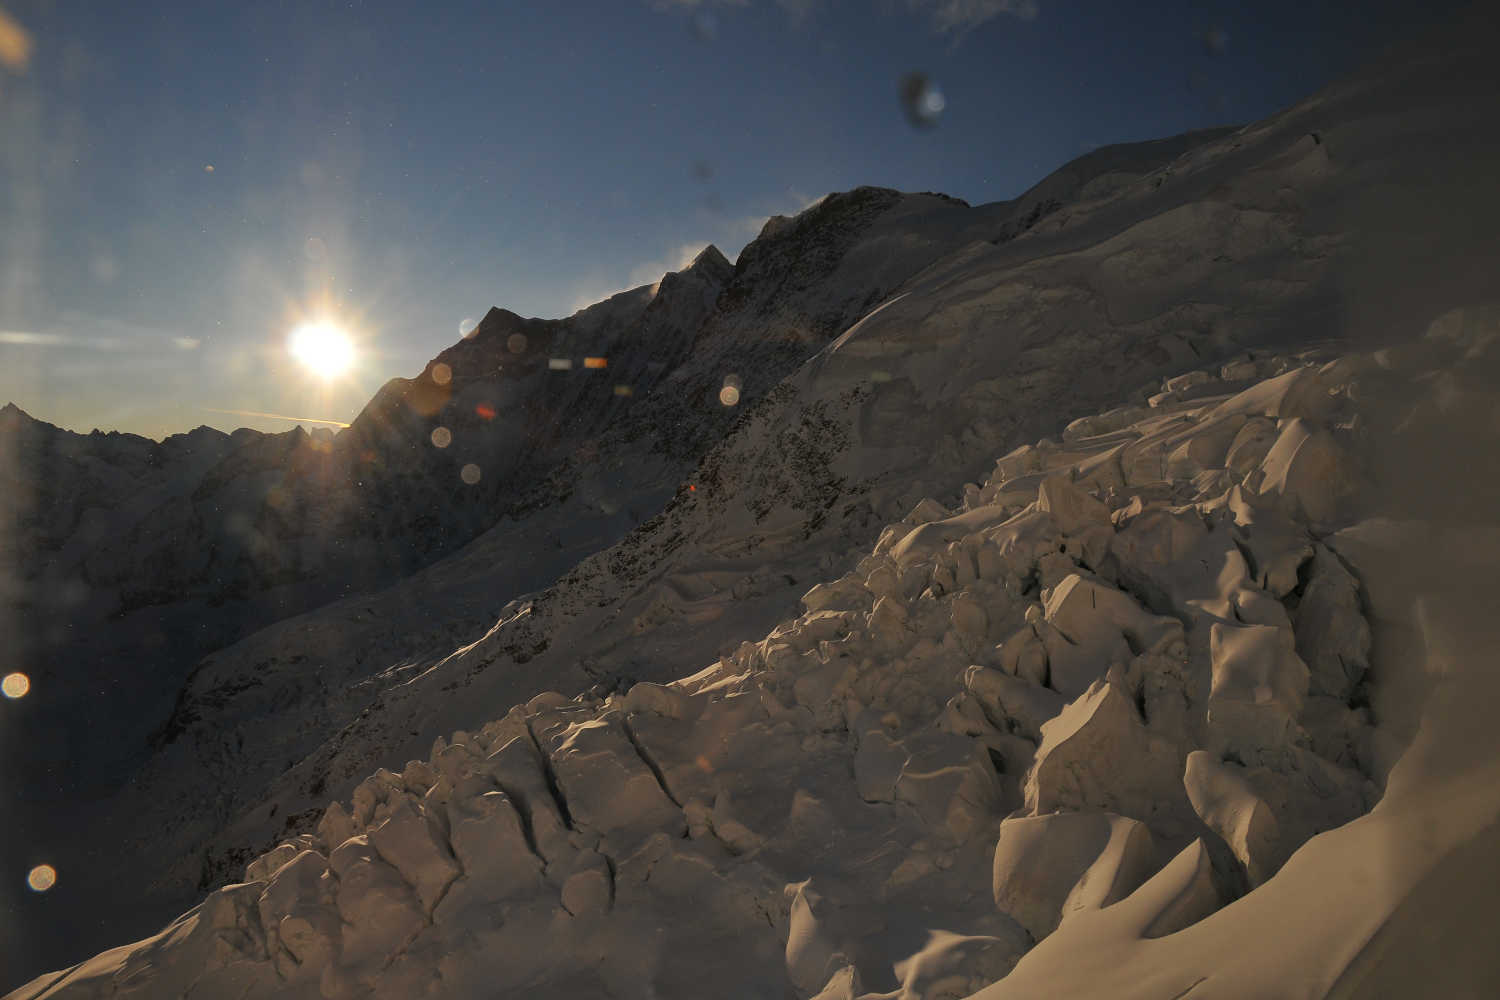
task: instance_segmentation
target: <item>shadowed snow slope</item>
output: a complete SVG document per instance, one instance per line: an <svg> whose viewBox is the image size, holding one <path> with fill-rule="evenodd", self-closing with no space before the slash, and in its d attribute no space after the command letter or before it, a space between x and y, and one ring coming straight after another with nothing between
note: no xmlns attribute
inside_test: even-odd
<svg viewBox="0 0 1500 1000"><path fill-rule="evenodd" d="M1010 222L1025 205L1002 203L974 208L950 198L865 188L827 197L795 218L773 220L733 266L712 246L682 270L556 321L527 319L497 308L414 379L393 379L340 434L194 431L159 444L124 435L77 435L39 423L12 407L0 419L0 467L7 479L0 539L8 558L0 613L15 641L9 663L38 682L0 735L7 758L37 765L0 772L11 821L0 829L0 856L42 855L71 874L41 903L13 881L0 883L0 967L36 970L65 961L160 920L236 871L247 848L226 825L267 795L270 782L364 712L383 689L404 683L487 629L514 596L541 589L657 512L740 413L907 279L953 249L1020 230ZM1138 171L1159 167L1202 135L1115 150ZM71 832L108 823L120 839L107 850ZM1088 182L1090 169L1072 164L1062 196ZM269 836L297 827L299 817L281 810Z"/></svg>
<svg viewBox="0 0 1500 1000"><path fill-rule="evenodd" d="M1500 308L1493 306L1500 104L1492 27L1477 16L1264 122L1190 145L1169 165L1064 184L1071 201L977 208L863 188L766 227L646 405L588 430L604 465L557 479L570 492L389 589L281 623L202 663L137 786L112 805L121 852L159 885L214 890L159 934L26 984L10 997L702 996L895 998L1486 995L1498 971L1472 921L1493 925L1493 900L1463 878L1492 879L1500 797L1489 571L1500 552L1500 478L1487 468L1500 436ZM545 561L543 539L612 499L612 475L641 495L685 475L658 514L504 605L483 629L471 598L511 556ZM386 388L352 431L410 436L422 429L407 398L448 364L455 395L521 333L531 351L559 334L498 311L415 381ZM634 449L631 434L710 402L732 374L746 391L740 410ZM768 253L791 237L817 265L808 279ZM531 428L543 439L568 421L565 407ZM1457 943L1458 959L1435 952L1432 927ZM449 599L469 617L445 626Z"/></svg>

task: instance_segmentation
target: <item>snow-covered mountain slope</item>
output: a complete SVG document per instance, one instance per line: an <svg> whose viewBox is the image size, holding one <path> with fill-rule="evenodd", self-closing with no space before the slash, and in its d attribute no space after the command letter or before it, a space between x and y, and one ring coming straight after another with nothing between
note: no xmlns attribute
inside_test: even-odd
<svg viewBox="0 0 1500 1000"><path fill-rule="evenodd" d="M691 412L705 402L729 430L658 515L551 584L500 609L487 630L446 635L435 608L451 598L470 624L487 620L482 596L491 579L465 551L386 592L361 612L354 601L267 633L206 663L180 702L172 740L143 773L139 788L116 802L112 829L127 846L108 860L170 886L206 878L210 886L244 874L235 867L282 838L304 832L320 842L337 877L324 878L315 854L275 892L232 890L256 903L225 903L219 894L213 920L243 921L246 937L226 946L255 955L252 909L262 930L291 913L286 949L225 975L281 975L271 969L280 954L283 974L299 975L290 962L346 969L329 973L329 991L341 989L339 976L371 976L366 961L387 946L352 930L334 932L327 910L309 904L320 892L336 904L345 862L364 865L358 879L384 880L400 896L380 858L403 872L417 898L436 899L419 838L411 845L379 845L364 860L329 855L343 830L336 811L325 834L312 833L330 798L345 800L379 764L395 769L431 754L432 739L462 730L482 733L485 722L527 703L522 722L511 722L553 766L543 769L567 807L558 807L566 849L533 851L560 897L577 874L571 913L597 904L597 889L613 867L613 898L618 905L658 864L676 874L639 893L617 922L568 924L542 888L515 890L526 900L499 930L484 923L498 911L459 917L443 926L419 903L420 927L393 902L388 919L343 912L350 926L366 924L398 937L405 956L380 975L393 995L414 995L437 969L446 977L438 995L468 995L467 975L596 996L601 982L626 995L682 995L724 950L709 944L734 938L745 981L785 993L788 978L804 995L821 990L820 973L852 977L816 955L844 954L869 989L892 989L891 963L911 958L900 978L939 992L945 962L963 962L965 954L987 954L977 969L962 973L963 990L993 980L1037 936L1035 910L974 897L975 866L993 864L997 824L1015 806L1041 817L1043 804L1094 815L1103 810L1144 825L1157 849L1146 864L1139 832L1127 822L1068 835L1098 844L1079 852L1088 883L1108 885L1097 898L1079 889L1086 904L1126 892L1173 848L1206 844L1202 858L1190 854L1134 906L1065 921L999 988L1035 992L1037 979L1073 960L1098 938L1101 963L1075 962L1070 989L1076 995L1113 995L1100 989L1117 958L1133 975L1142 995L1239 995L1230 979L1212 980L1245 959L1224 943L1257 914L1269 890L1295 881L1284 899L1302 907L1330 888L1310 874L1274 879L1213 919L1227 936L1195 939L1207 957L1201 964L1183 957L1152 934L1264 879L1288 850L1326 828L1365 811L1417 717L1400 709L1421 704L1422 674L1400 668L1423 663L1429 647L1491 649L1438 620L1443 588L1402 592L1401 579L1377 566L1384 551L1444 548L1440 531L1411 535L1354 518L1384 514L1439 522L1490 517L1488 483L1440 488L1455 470L1476 471L1475 456L1491 450L1492 372L1477 340L1462 364L1427 341L1330 370L1324 389L1338 389L1353 411L1329 414L1295 394L1280 394L1305 424L1270 422L1275 438L1251 412L1210 414L1199 395L1241 391L1269 374L1261 347L1291 343L1294 358L1310 340L1350 339L1363 348L1424 329L1430 319L1462 304L1491 297L1497 256L1491 237L1500 221L1491 184L1499 158L1492 122L1500 118L1499 90L1490 58L1494 31L1478 22L1337 86L1263 123L1203 144L1170 166L1135 180L1113 179L1087 200L1040 215L1024 233L1008 233L1001 218L972 231L957 213L958 250L934 254L915 276L868 303L836 286L854 276L834 263L811 285L791 278L765 295L770 320L745 311L736 322L711 318L677 374L664 378L649 398L662 414ZM737 653L797 614L797 600L816 581L830 581L870 556L884 527L935 495L949 509L968 508L963 517L1010 502L1040 503L1038 475L1025 462L1074 469L1078 480L1104 486L1117 467L1124 489L1102 501L1123 511L1109 550L1137 543L1128 539L1138 521L1140 547L1114 555L1121 568L1113 578L1067 538L1043 537L1034 551L1024 539L989 539L1008 557L1035 561L1038 574L1053 541L1070 546L1058 551L1153 615L1171 615L1181 627L1187 667L1136 664L1148 651L1124 626L1080 657L1073 648L1046 645L1046 629L1026 622L1041 645L1047 681L1042 704L1002 702L1001 725L963 735L973 766L942 755L960 738L950 725L946 737L926 725L975 664L1007 673L990 626L1020 633L1031 592L981 587L978 542L966 557L973 562L974 592L960 601L951 591L925 599L906 590L906 567L893 568L869 589L874 566L824 611L851 611L866 643L854 674L873 678L858 691L849 664L826 669L821 641L838 642L842 624L815 641L777 639L760 656ZM1451 836L1460 838L1492 821L1491 802L1463 796L1452 761L1467 746L1469 767L1488 767L1495 748L1488 743L1444 743L1445 719L1455 722L1450 737L1478 729L1436 695L1416 753L1391 772L1387 794L1371 817L1345 829L1376 831L1339 842L1352 865L1376 843L1408 858L1389 881L1358 897L1360 921L1337 941L1308 932L1290 965L1309 984L1345 977L1338 989L1360 996L1361 983L1388 970L1410 972L1418 955L1382 949L1420 918L1420 900L1453 884L1449 869L1431 866L1457 840L1412 841L1433 803L1450 798L1459 815ZM800 291L874 309L784 381L747 394L736 414L711 403L730 374L750 384L758 376L725 348L781 321L773 313L780 296ZM608 714L600 699L637 681L672 682L700 671L717 654L722 678L749 674L742 689L767 715L734 722L708 720L658 747ZM1359 628L1300 621L1306 591L1297 567L1316 574L1320 550L1303 560L1309 538L1342 560L1370 603L1376 685L1332 693L1338 670L1357 662ZM596 437L603 459L584 487L544 514L566 534L566 503L603 511L615 476L639 474L638 455L651 456L657 488L678 457L672 436L663 447L625 448L634 432L611 425ZM165 962L172 941L199 941L192 948L222 949L204 921L185 922L153 945L100 960L105 976L136 975L172 996L172 980L150 978L169 965L188 982L202 973L193 959ZM1046 747L1040 723L1054 717L1061 765L1069 745L1097 765L1088 736L1097 718L1107 758L1134 762L1094 774L1086 761L1059 770L1082 775L1072 786L1045 769L1005 762L1026 749L1006 738L1033 724L1034 765ZM453 855L433 864L451 874L496 858L467 855L453 818L468 806L441 811L442 792L424 807L430 822L411 803L387 835L405 842L408 831L435 829L430 850ZM849 777L849 754L883 752L871 732L896 745L884 758L885 773L917 760L902 799L908 807L868 795ZM960 800L981 799L967 833L948 831L962 847L917 845L940 835L954 797L924 813L925 790L958 781ZM1124 678L1062 691L1052 679L1052 654L1061 650L1062 677L1129 656ZM545 803L524 771L498 781L537 839L532 800ZM1370 464L1352 497L1319 489L1320 476L1344 473L1341 449ZM924 647L912 666L919 636L899 651L877 641L901 613L950 661ZM634 843L604 842L616 827L669 834L666 854L634 851ZM679 856L684 847L671 837L680 822L713 831L708 859ZM665 882L696 899L711 898L720 923L695 909L691 927L678 919ZM989 475L994 459L1023 441L1061 438L1059 447L1011 458L1023 466ZM992 801L964 781L982 779L993 748L1007 770ZM789 883L815 877L776 922L760 916ZM910 858L920 881L909 897L879 889ZM1330 656L1302 650L1306 630L1354 643ZM1180 566L1177 546L1232 540L1243 564L1243 581L1228 546L1215 553L1194 551ZM1204 435L1151 423L1175 409L1204 424ZM981 934L1003 945L922 938L924 928ZM849 718L845 695L878 710L881 730ZM715 842L737 846L763 869L720 863ZM944 547L995 527L932 528ZM1205 364L1219 377L1162 384L1163 377ZM702 736L701 754L677 769L661 762ZM1460 709L1485 693L1472 676L1455 688ZM502 523L473 552L508 552ZM568 966L552 966L543 933L558 935ZM655 769L670 792L662 806L643 782ZM1415 394L1405 409L1368 408L1387 395ZM481 969L481 954L508 955L512 971ZM1075 425L1073 438L1100 438L1089 443L1063 435L1073 418L1109 411L1091 424ZM669 941L659 949L634 928L661 926ZM1294 795L1303 781L1327 800L1309 806ZM982 622L985 647L971 652L960 643ZM1251 467L1231 468L1230 452L1247 426L1242 457ZM672 698L642 687L635 710ZM1230 686L1214 714L1216 664ZM1196 502L1198 513L1152 509L1149 504ZM293 648L294 628L310 629L316 645ZM1328 582L1319 590L1336 606L1346 583ZM614 819L613 787L635 789ZM681 794L671 787L678 770L699 783ZM1421 617L1404 610L1412 593L1426 593ZM783 349L779 340L751 357L772 363ZM1078 881L1059 874L1061 908ZM603 790L591 784L591 763L610 775ZM416 767L401 788L423 789L424 772ZM1323 870L1323 862L1293 860L1289 871ZM943 919L906 920L907 913L941 909ZM574 728L558 736L548 728L560 713ZM214 795L208 817L194 809L206 789ZM1247 989L1251 995L1284 995L1281 984ZM1369 697L1376 726L1365 726L1361 698ZM1246 417L1227 443L1220 440L1234 416ZM389 659L378 644L395 636L400 648ZM938 554L917 561L938 579ZM1300 694L1294 656L1310 671ZM1072 640L1043 604L1041 619ZM522 935L485 950L490 935ZM1322 856L1317 838L1296 858ZM1398 905L1391 928L1370 937ZM767 238L787 233L786 223L770 225ZM892 246L904 246L899 228L888 230ZM893 598L876 616L875 595ZM1361 423L1371 426L1371 442L1360 442ZM1253 674L1245 698L1240 668ZM1485 331L1482 318L1456 324ZM508 732L493 730L485 752ZM1140 510L1129 510L1131 494L1141 493ZM80 971L72 978L79 990L90 980ZM675 685L694 697L700 683ZM306 876L312 897L293 885ZM1204 558L1220 571L1205 578ZM1221 644L1214 645L1214 624L1221 624ZM1159 918L1178 899L1172 920ZM886 197L866 189L848 196Z"/></svg>
<svg viewBox="0 0 1500 1000"><path fill-rule="evenodd" d="M557 321L526 319L498 308L415 378L393 380L342 434L213 435L219 449L156 492L111 482L103 495L122 498L119 517L93 533L61 526L35 550L56 564L46 586L26 580L21 597L84 595L44 629L30 616L23 634L54 637L13 662L38 680L26 712L2 737L8 753L42 763L5 776L4 795L17 809L0 842L7 856L46 852L75 875L41 905L18 888L0 892L17 933L0 935L0 965L60 963L135 926L158 921L236 869L245 850L225 825L267 797L271 781L365 711L384 688L403 682L484 633L512 597L543 588L662 508L705 452L747 408L904 280L957 248L994 238L1020 205L967 206L955 199L864 188L828 197L793 219L774 219L732 266L710 246L688 268ZM18 477L52 475L57 483L79 482L77 473L13 448L5 467ZM102 852L67 831L108 822L125 849ZM1118 156L1160 167L1188 139ZM19 518L3 527L8 538L26 538L32 523ZM54 431L72 445L48 453L67 460L83 436ZM349 597L307 617L296 613L344 595ZM82 511L91 488L66 494ZM279 811L273 836L293 817Z"/></svg>
<svg viewBox="0 0 1500 1000"><path fill-rule="evenodd" d="M507 612L485 637L385 690L359 718L282 777L275 795L237 821L216 851L274 836L274 822L318 806L320 796L350 788L374 761L400 762L423 749L436 734L476 724L475 705L505 706L548 687L572 694L598 683L672 679L788 615L808 581L849 566L883 525L926 495L968 496L997 451L1061 428L1070 418L1120 402L1143 405L1161 376L1199 359L1228 359L1246 347L1323 338L1395 336L1409 313L1433 314L1486 290L1467 229L1494 204L1468 199L1467 183L1497 158L1488 122L1496 107L1493 83L1474 49L1462 101L1443 81L1396 73L1340 86L1264 123L1207 144L1170 171L1119 191L1111 200L1002 245L974 244L932 266L822 352L741 419L659 517ZM1378 213L1362 215L1371 176L1412 187L1434 225L1451 228L1456 254L1419 267L1477 280L1398 287L1371 280L1416 235L1441 248L1425 229L1408 233L1389 224L1407 209L1388 197ZM1435 160L1404 128L1423 134L1433 119L1467 138L1470 157ZM1422 107L1394 120L1379 108ZM1344 144L1359 155L1347 162L1337 159ZM1391 324L1370 322L1387 305ZM1453 171L1445 189L1438 169ZM1494 264L1493 246L1478 259Z"/></svg>
<svg viewBox="0 0 1500 1000"><path fill-rule="evenodd" d="M1382 995L1448 983L1454 996L1500 968L1470 932L1466 966L1412 948L1433 893L1496 869L1497 737L1481 723L1495 679L1472 655L1499 639L1466 587L1500 551L1496 524L1398 519L1377 487L1462 424L1492 448L1499 438L1500 309L1450 312L1412 345L1336 358L1318 349L1180 373L1152 401L1073 420L1061 435L1007 452L955 511L924 498L845 574L806 591L802 613L689 677L600 696L541 694L499 718L441 739L397 773L382 768L321 814L314 828L251 860L243 875L153 937L24 986L8 1000L81 997L699 996L706 988L739 996L849 998Z"/></svg>

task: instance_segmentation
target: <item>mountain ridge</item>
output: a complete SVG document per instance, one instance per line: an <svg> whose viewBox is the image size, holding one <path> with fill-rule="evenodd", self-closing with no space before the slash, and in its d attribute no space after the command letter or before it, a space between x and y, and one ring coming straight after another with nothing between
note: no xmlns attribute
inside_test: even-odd
<svg viewBox="0 0 1500 1000"><path fill-rule="evenodd" d="M326 443L296 433L246 443L250 451L286 449L297 477L280 502L247 513L277 587L298 587L298 564L284 561L303 528L379 511L438 511L412 545L427 557L415 563L375 551L398 566L395 585L348 596L299 618L289 597L277 624L195 661L175 689L163 684L154 752L110 809L137 862L127 870L152 873L159 898L172 899L222 882L263 838L306 820L319 796L341 792L373 755L394 752L382 727L401 698L456 677L509 674L506 689L549 684L607 691L648 675L663 678L689 653L691 623L733 596L740 629L769 629L784 616L796 583L838 565L919 487L834 471L841 449L895 418L889 404L906 391L888 366L880 400L852 384L807 407L795 401L807 378L784 379L819 351L842 362L878 340L866 336L900 316L914 285L972 256L1016 208L1011 202L970 208L953 199L865 188L829 196L800 216L771 227L733 265L706 250L678 278L627 291L564 320L529 320L498 309L411 379L388 382L352 426ZM991 444L1023 430L973 420L969 438L944 430L932 450L945 477L963 452L972 466ZM467 434L504 413L552 453L473 450ZM255 475L288 457L243 455L196 498L203 503L237 489L253 504ZM489 497L496 479L519 484L509 504L454 505L464 464L481 468L478 488L460 496ZM1181 361L1190 348L1172 335L1161 352L1135 361L1142 379ZM544 620L572 630L600 629L600 648L579 648L536 627ZM297 489L373 490L348 506L300 500ZM697 510L716 504L730 530L717 539L704 534ZM666 362L644 361L609 344L669 346ZM585 385L610 389L604 404L582 410L571 403ZM376 453L386 465L379 478L361 479L360 451ZM594 321L604 315L638 317L614 335ZM553 343L565 343L572 370L550 369ZM602 342L606 368L589 370L579 362ZM868 406L864 430L850 434L847 415ZM434 625L403 626L418 609L432 609ZM152 866L166 843L177 860L164 871ZM441 449L431 436L441 426L454 437ZM699 461L721 439L729 443L706 465ZM519 353L504 342L516 333L527 338ZM899 468L921 451L905 444ZM827 353L851 329L865 331ZM812 540L805 558L792 547ZM381 576L361 573L362 588Z"/></svg>

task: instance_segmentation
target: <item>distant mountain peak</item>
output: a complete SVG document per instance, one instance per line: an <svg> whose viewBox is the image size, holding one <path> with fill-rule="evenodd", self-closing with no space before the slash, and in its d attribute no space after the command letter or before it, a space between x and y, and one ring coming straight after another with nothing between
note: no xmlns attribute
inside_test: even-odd
<svg viewBox="0 0 1500 1000"><path fill-rule="evenodd" d="M486 332L492 329L505 329L524 322L524 318L512 311L493 305L487 312L475 329L480 332Z"/></svg>
<svg viewBox="0 0 1500 1000"><path fill-rule="evenodd" d="M12 402L7 402L0 410L0 429L12 429L36 422L34 418Z"/></svg>
<svg viewBox="0 0 1500 1000"><path fill-rule="evenodd" d="M732 265L721 251L714 244L710 243L695 257L687 269L692 270L702 270L706 268L711 268L717 270L732 269Z"/></svg>

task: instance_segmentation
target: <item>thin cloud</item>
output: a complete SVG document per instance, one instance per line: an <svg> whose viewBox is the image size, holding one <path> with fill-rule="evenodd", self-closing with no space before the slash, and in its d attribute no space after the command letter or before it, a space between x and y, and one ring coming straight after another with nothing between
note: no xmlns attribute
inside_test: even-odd
<svg viewBox="0 0 1500 1000"><path fill-rule="evenodd" d="M690 11L720 7L739 7L748 6L749 0L650 0L650 6L654 9L660 11Z"/></svg>
<svg viewBox="0 0 1500 1000"><path fill-rule="evenodd" d="M149 355L196 349L204 345L205 337L191 335L181 330L140 325L110 317L93 315L73 310L64 310L41 330L0 330L0 344L42 348L66 348L137 353Z"/></svg>
<svg viewBox="0 0 1500 1000"><path fill-rule="evenodd" d="M960 36L1002 16L1010 16L1023 21L1033 21L1039 14L1038 0L906 0L905 6L914 13L927 15L936 34ZM662 12L695 12L723 8L748 6L751 0L648 0L650 8ZM794 24L801 24L822 8L831 4L832 0L773 0L776 6L783 10Z"/></svg>
<svg viewBox="0 0 1500 1000"><path fill-rule="evenodd" d="M20 331L0 331L0 344L46 347L86 347L101 350L123 350L124 344L116 338L84 337L46 332Z"/></svg>
<svg viewBox="0 0 1500 1000"><path fill-rule="evenodd" d="M794 24L800 24L813 14L818 7L822 6L824 0L776 0L776 4L787 14Z"/></svg>
<svg viewBox="0 0 1500 1000"><path fill-rule="evenodd" d="M1039 8L1035 0L907 0L908 7L914 11L929 13L934 29L939 33L961 35L1003 15L1008 15L1024 21L1034 20L1038 16Z"/></svg>
<svg viewBox="0 0 1500 1000"><path fill-rule="evenodd" d="M284 415L260 411L236 409L224 409L209 407L202 407L206 412L280 420L299 423L307 423L329 425L345 428L350 427L349 423L336 420Z"/></svg>

